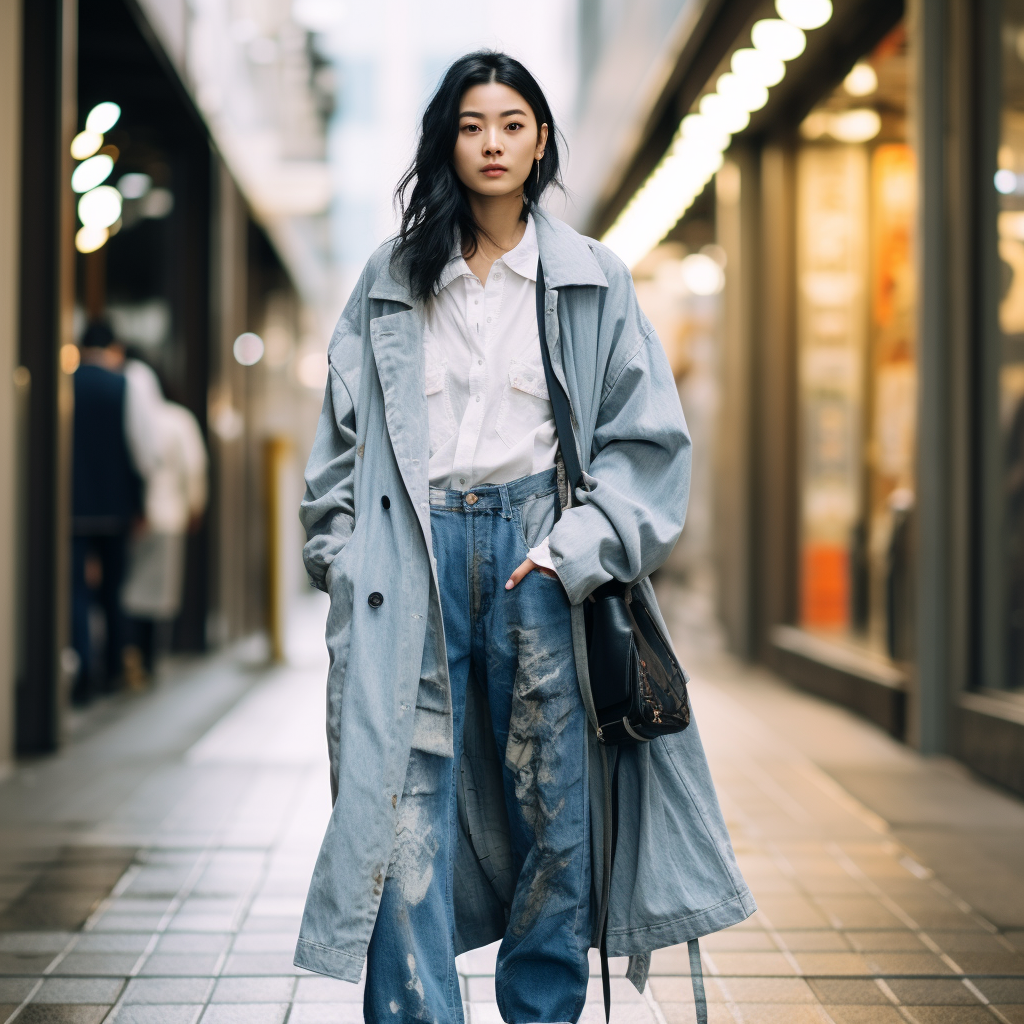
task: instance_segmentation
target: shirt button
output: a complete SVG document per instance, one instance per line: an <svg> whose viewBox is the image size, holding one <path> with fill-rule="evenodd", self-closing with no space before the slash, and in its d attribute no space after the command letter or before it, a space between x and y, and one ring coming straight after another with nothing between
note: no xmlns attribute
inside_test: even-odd
<svg viewBox="0 0 1024 1024"><path fill-rule="evenodd" d="M477 395L476 398L476 402L480 402L481 400L481 396Z"/></svg>
<svg viewBox="0 0 1024 1024"><path fill-rule="evenodd" d="M483 365L483 361L482 359L478 359L478 365Z"/></svg>
<svg viewBox="0 0 1024 1024"><path fill-rule="evenodd" d="M491 323L492 322L492 318L491 317L487 317L486 320L487 323Z"/></svg>
<svg viewBox="0 0 1024 1024"><path fill-rule="evenodd" d="M378 608L382 605L384 600L383 595L378 592L372 592L368 598L368 605L373 608Z"/></svg>
<svg viewBox="0 0 1024 1024"><path fill-rule="evenodd" d="M501 272L496 272L494 276L496 280L501 280L502 276Z"/></svg>
<svg viewBox="0 0 1024 1024"><path fill-rule="evenodd" d="M461 483L459 484L465 485L466 483L466 479L464 478L460 478L459 482Z"/></svg>
<svg viewBox="0 0 1024 1024"><path fill-rule="evenodd" d="M381 496L381 501L382 507L386 510L390 508L390 499L387 495Z"/></svg>

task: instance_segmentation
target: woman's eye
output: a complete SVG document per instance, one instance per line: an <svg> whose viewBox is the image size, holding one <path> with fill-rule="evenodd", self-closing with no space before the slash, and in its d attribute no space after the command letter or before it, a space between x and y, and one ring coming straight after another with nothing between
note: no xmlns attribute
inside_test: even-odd
<svg viewBox="0 0 1024 1024"><path fill-rule="evenodd" d="M522 124L513 122L508 125L508 129L515 131L520 129L524 126Z"/></svg>

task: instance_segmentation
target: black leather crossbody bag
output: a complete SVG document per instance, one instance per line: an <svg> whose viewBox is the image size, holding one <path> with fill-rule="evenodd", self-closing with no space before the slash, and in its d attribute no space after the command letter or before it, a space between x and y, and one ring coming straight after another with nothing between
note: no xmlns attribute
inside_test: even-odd
<svg viewBox="0 0 1024 1024"><path fill-rule="evenodd" d="M685 729L690 720L686 675L661 632L639 588L613 580L597 588L585 603L590 686L597 717L597 738L605 745L638 744ZM538 263L537 314L542 362L571 497L584 481L576 447L570 405L564 389L552 371L545 330L543 267ZM558 502L556 517L562 511Z"/></svg>

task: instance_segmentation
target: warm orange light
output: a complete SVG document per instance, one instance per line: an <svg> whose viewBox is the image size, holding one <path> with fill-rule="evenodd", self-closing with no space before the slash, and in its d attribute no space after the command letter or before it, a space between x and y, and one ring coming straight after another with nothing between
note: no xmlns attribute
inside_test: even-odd
<svg viewBox="0 0 1024 1024"><path fill-rule="evenodd" d="M62 371L66 374L70 375L75 373L80 364L80 352L78 346L74 344L69 343L62 346L60 350L60 363Z"/></svg>

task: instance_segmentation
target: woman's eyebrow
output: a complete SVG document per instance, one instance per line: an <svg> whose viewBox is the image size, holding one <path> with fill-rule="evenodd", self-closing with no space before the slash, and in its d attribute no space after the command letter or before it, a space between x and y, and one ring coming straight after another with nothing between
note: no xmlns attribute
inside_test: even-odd
<svg viewBox="0 0 1024 1024"><path fill-rule="evenodd" d="M522 116L526 116L526 111L517 108L501 112L499 116L502 117L506 117L517 114ZM466 117L473 117L482 119L486 116L480 112L472 111L464 111L460 113L460 119Z"/></svg>

